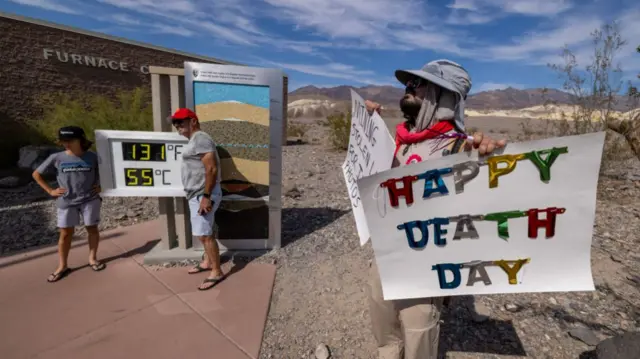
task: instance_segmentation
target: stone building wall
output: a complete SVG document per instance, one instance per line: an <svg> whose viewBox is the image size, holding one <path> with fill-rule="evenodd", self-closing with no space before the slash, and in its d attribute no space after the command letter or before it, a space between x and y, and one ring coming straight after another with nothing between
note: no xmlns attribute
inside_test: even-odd
<svg viewBox="0 0 640 359"><path fill-rule="evenodd" d="M136 45L32 22L0 16L0 109L0 169L15 164L19 147L39 141L36 134L24 124L27 119L36 120L42 116L42 108L38 103L43 95L56 92L94 94L114 94L119 90L129 90L142 86L150 89L150 77L148 73L148 66L183 67L185 61L222 63L222 61L205 57L191 56Z"/></svg>

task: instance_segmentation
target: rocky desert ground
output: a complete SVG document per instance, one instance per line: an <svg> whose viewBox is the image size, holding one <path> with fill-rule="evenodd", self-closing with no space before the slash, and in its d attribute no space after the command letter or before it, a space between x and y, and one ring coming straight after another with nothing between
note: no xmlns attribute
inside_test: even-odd
<svg viewBox="0 0 640 359"><path fill-rule="evenodd" d="M302 143L284 147L283 194L283 247L254 260L278 264L277 276L261 354L264 359L314 358L328 349L332 358L376 358L376 349L370 329L365 289L368 267L373 255L370 244L360 248L340 167L346 154L329 149L327 129L314 119L296 119L292 123L305 123L309 126ZM598 187L597 215L592 246L592 268L596 291L588 292L501 295L454 298L442 317L441 355L447 358L595 358L594 346L601 340L618 334L640 330L640 200L640 164L636 159L616 164L602 174ZM34 183L18 188L0 190L0 254L6 254L56 242L54 204ZM103 229L127 225L157 217L157 201L151 198L106 198ZM478 128L497 137L517 138L521 119L483 116L469 119L469 126ZM397 120L389 120L389 125L397 124Z"/></svg>

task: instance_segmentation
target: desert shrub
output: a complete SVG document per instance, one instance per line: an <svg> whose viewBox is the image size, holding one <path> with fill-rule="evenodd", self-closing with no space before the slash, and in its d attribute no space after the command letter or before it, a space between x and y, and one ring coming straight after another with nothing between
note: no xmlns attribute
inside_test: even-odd
<svg viewBox="0 0 640 359"><path fill-rule="evenodd" d="M303 138L308 130L308 126L307 125L298 123L290 122L287 126L287 136L290 137Z"/></svg>
<svg viewBox="0 0 640 359"><path fill-rule="evenodd" d="M557 114L553 101L545 101L545 108L550 115L547 119L535 120L535 126L530 119L521 122L522 132L518 139L526 140L560 136L578 135L612 129L612 123L632 120L616 118L614 114L614 109L619 108L618 103L623 86L620 76L622 72L621 68L613 62L616 56L626 43L621 37L617 24L614 22L597 29L591 33L593 46L593 54L589 63L582 67L577 63L575 54L566 46L562 53L563 62L559 64L549 64L550 68L557 73L563 81L562 89L572 95L572 103L569 111L562 110ZM603 157L603 169L621 160L627 159L633 155L628 137L615 130L607 133ZM634 105L634 101L627 101L630 110Z"/></svg>
<svg viewBox="0 0 640 359"><path fill-rule="evenodd" d="M351 112L349 111L346 113L338 113L327 116L327 121L329 129L329 137L331 145L334 149L343 150L347 150L350 136L351 118Z"/></svg>
<svg viewBox="0 0 640 359"><path fill-rule="evenodd" d="M104 95L71 96L63 93L47 94L40 99L41 106L43 106L44 114L42 119L30 121L29 125L44 138L52 142L57 140L57 131L60 127L72 125L82 127L85 131L89 139L94 140L94 131L101 129L108 130L153 131L153 120L152 107L148 91L142 88L138 88L131 91L121 91L111 98Z"/></svg>

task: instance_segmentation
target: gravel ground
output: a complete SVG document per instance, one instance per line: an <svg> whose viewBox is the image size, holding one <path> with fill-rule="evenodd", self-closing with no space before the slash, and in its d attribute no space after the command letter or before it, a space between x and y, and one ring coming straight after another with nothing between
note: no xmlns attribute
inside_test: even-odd
<svg viewBox="0 0 640 359"><path fill-rule="evenodd" d="M31 248L57 243L58 235L56 225L56 213L54 200L43 191L37 184L32 182L26 186L15 189L0 189L0 255ZM102 210L100 229L106 230L122 226L126 226L156 218L158 214L157 198L130 198L122 197L120 198L104 198ZM86 231L82 228L75 233L81 236L86 236ZM55 181L49 184L55 187Z"/></svg>
<svg viewBox="0 0 640 359"><path fill-rule="evenodd" d="M375 345L370 329L365 290L368 266L373 254L370 244L360 248L340 168L345 154L328 150L326 128L313 125L305 136L311 143L287 146L284 150L283 247L254 261L277 264L278 270L260 358L286 359L293 358L314 358L317 346L327 345L332 358L375 358ZM597 291L589 292L501 295L470 297L455 297L443 314L440 347L444 358L590 358L590 352L598 341L622 332L640 330L640 254L637 249L640 242L640 166L635 161L606 172L600 180L592 254L592 269ZM34 184L21 189L0 191L0 253L51 243L56 241L54 206ZM157 206L154 199L106 198L102 229L127 225L157 216Z"/></svg>

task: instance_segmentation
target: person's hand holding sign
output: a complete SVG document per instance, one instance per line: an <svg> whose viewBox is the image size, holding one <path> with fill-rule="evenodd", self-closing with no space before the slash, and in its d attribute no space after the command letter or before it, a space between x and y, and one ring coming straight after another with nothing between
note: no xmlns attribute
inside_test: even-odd
<svg viewBox="0 0 640 359"><path fill-rule="evenodd" d="M490 137L486 136L481 132L477 132L472 135L472 139L468 139L470 140L465 143L465 150L469 151L476 148L480 156L491 154L497 149L505 147L507 142L505 139L500 140L496 140Z"/></svg>
<svg viewBox="0 0 640 359"><path fill-rule="evenodd" d="M372 101L366 100L365 103L365 105L369 114L372 115L374 111L378 112L378 114L381 114L382 106L378 103Z"/></svg>

